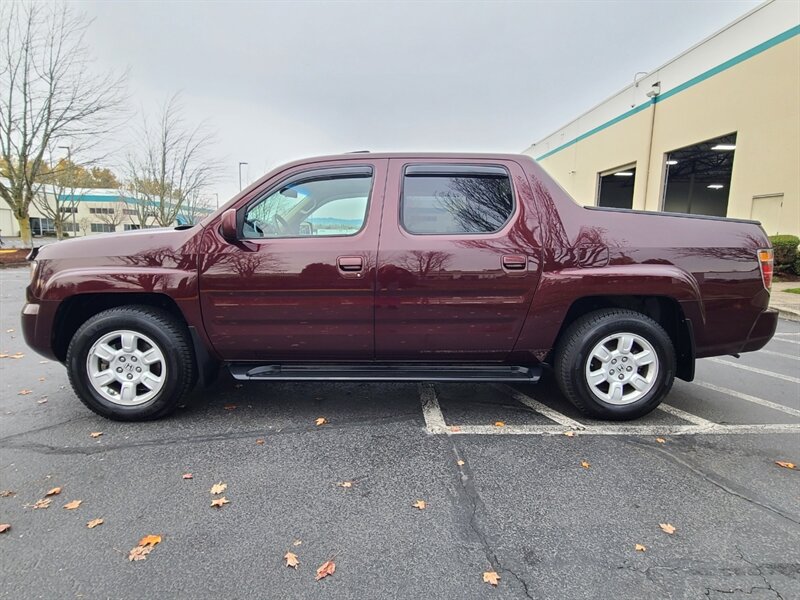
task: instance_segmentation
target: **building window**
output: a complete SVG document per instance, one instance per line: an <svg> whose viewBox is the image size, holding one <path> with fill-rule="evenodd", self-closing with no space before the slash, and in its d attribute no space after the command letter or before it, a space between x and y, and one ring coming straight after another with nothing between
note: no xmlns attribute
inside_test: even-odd
<svg viewBox="0 0 800 600"><path fill-rule="evenodd" d="M59 208L61 213L64 214L70 214L77 213L77 207L75 206L60 206Z"/></svg>
<svg viewBox="0 0 800 600"><path fill-rule="evenodd" d="M123 214L127 216L133 216L137 215L137 211L134 209L129 209L125 208L127 209L123 209Z"/></svg>
<svg viewBox="0 0 800 600"><path fill-rule="evenodd" d="M136 224L124 224L123 229L124 227L124 231L138 230L141 228L140 225Z"/></svg>
<svg viewBox="0 0 800 600"><path fill-rule="evenodd" d="M64 232L76 233L79 229L79 225L70 221L66 221L62 223L62 228Z"/></svg>
<svg viewBox="0 0 800 600"><path fill-rule="evenodd" d="M502 167L471 165L430 165L408 166L405 171L401 204L401 216L404 229L413 234L486 234L500 231L515 209L509 173Z"/></svg>
<svg viewBox="0 0 800 600"><path fill-rule="evenodd" d="M598 177L598 206L612 208L632 209L633 205L633 196L636 172L636 166L635 163L626 167L622 167L606 172L600 173Z"/></svg>
<svg viewBox="0 0 800 600"><path fill-rule="evenodd" d="M106 232L115 232L115 226L110 224L104 223L91 223L91 231L95 233Z"/></svg>
<svg viewBox="0 0 800 600"><path fill-rule="evenodd" d="M663 205L663 211L714 216L727 216L728 201L736 144L736 133L727 135L669 152L666 156L666 168Z"/></svg>

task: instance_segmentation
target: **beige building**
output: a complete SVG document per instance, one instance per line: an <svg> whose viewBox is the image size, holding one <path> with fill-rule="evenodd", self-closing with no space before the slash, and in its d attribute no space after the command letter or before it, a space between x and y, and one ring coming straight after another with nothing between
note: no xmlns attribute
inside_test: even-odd
<svg viewBox="0 0 800 600"><path fill-rule="evenodd" d="M63 231L70 237L77 237L102 233L128 231L140 228L141 203L134 198L122 195L115 189L77 189L74 194L61 195L59 209L65 216ZM56 234L52 216L55 209L54 192L49 186L42 186L38 193L38 200L29 206L31 232L34 237L49 237ZM184 203L176 218L176 224L184 224L196 221L211 212L210 203L196 201ZM19 225L11 210L5 202L0 199L0 236L6 238L20 236ZM41 208L45 201L50 208L44 212ZM148 225L152 226L153 217L149 216Z"/></svg>
<svg viewBox="0 0 800 600"><path fill-rule="evenodd" d="M632 84L526 149L580 204L713 215L760 220L769 234L783 233L800 234L800 14L800 2L788 0L774 0L765 3L649 74L638 74Z"/></svg>

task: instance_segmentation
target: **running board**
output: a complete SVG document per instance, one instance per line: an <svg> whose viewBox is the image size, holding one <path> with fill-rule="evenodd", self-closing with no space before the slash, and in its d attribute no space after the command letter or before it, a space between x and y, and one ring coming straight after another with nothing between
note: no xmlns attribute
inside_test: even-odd
<svg viewBox="0 0 800 600"><path fill-rule="evenodd" d="M469 381L488 382L537 382L541 375L541 367L465 365L389 365L373 364L345 365L305 364L280 364L256 365L252 363L230 363L228 367L233 377L238 380L280 380L317 381L321 380L334 381L438 381L461 382Z"/></svg>

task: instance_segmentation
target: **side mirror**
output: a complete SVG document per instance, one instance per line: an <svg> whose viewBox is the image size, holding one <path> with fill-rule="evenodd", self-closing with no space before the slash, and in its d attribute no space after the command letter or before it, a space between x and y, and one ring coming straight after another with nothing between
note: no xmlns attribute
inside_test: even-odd
<svg viewBox="0 0 800 600"><path fill-rule="evenodd" d="M234 243L238 241L237 222L237 216L236 209L231 208L227 210L222 214L221 223L221 235L228 243Z"/></svg>

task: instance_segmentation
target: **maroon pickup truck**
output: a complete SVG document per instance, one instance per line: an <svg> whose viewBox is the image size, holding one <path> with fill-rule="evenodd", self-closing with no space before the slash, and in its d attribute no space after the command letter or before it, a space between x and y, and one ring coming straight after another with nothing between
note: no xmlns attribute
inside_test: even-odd
<svg viewBox="0 0 800 600"><path fill-rule="evenodd" d="M778 314L768 308L773 256L763 229L752 221L578 206L531 158L517 155L417 154L355 154L306 159L274 170L195 226L145 230L59 242L31 252L32 275L22 316L25 339L38 353L64 363L76 395L94 412L116 420L154 419L170 413L197 382L209 384L224 363L239 380L387 380L536 382L545 367L551 367L564 395L586 414L603 419L632 419L650 412L667 396L675 377L692 381L696 358L758 350L771 340Z"/></svg>

